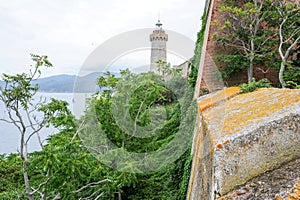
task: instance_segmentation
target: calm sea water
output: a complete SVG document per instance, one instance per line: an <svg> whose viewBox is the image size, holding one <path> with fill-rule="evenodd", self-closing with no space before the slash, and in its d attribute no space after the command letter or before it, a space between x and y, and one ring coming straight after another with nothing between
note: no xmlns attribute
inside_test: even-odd
<svg viewBox="0 0 300 200"><path fill-rule="evenodd" d="M17 129L17 128L10 124L5 123L0 121L0 154L4 154L15 153L18 151L20 142L20 134ZM54 98L67 101L69 103L69 107L76 116L78 117L83 114L86 106L85 103L85 99L90 96L86 94L82 94L64 93L38 93L36 99L39 99L40 96L47 98L47 99ZM59 130L52 128L46 128L41 131L40 135L44 141L49 135L55 134ZM29 151L33 151L40 150L41 148L38 143L37 137L33 137L28 146ZM7 118L5 108L4 110L4 105L0 103L0 118Z"/></svg>

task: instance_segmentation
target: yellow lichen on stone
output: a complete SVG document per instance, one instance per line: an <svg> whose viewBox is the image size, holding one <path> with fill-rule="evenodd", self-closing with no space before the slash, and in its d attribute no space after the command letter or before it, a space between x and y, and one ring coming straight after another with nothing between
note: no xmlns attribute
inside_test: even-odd
<svg viewBox="0 0 300 200"><path fill-rule="evenodd" d="M291 189L290 193L287 198L287 200L299 200L300 198L300 179L297 184Z"/></svg>
<svg viewBox="0 0 300 200"><path fill-rule="evenodd" d="M232 98L223 105L219 106L212 103L217 101L212 101L214 97L210 98L211 103L209 105L209 99L199 103L199 109L202 114L204 118L211 127L210 132L217 137L222 136L230 136L238 132L251 125L255 125L260 122L264 120L264 118L272 115L277 112L283 112L287 105L292 106L300 105L300 90L281 89L269 88L264 88L258 90L254 92L238 95ZM207 110L208 107L214 107L214 109ZM233 95L233 92L228 95L227 96ZM239 90L233 90L236 92Z"/></svg>
<svg viewBox="0 0 300 200"><path fill-rule="evenodd" d="M215 105L222 101L227 100L227 99L232 97L238 94L240 90L240 88L238 87L229 87L231 88L226 88L223 90L219 92L218 92L210 97L199 102L198 103L199 112L202 112L207 109L214 106Z"/></svg>
<svg viewBox="0 0 300 200"><path fill-rule="evenodd" d="M231 131L237 132L250 123L258 123L264 117L269 116L276 112L283 110L286 105L295 105L296 103L300 104L300 97L299 93L292 90L267 89L266 89L261 89L256 92L241 95L238 97L239 101L230 101L228 105L226 105L226 109L231 110L226 117L225 126L223 131L227 134L231 134ZM238 110L235 109L238 108Z"/></svg>

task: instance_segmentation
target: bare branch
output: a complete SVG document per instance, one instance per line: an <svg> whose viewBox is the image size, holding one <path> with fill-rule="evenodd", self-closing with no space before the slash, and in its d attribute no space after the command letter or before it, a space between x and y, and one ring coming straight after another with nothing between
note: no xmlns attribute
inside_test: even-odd
<svg viewBox="0 0 300 200"><path fill-rule="evenodd" d="M98 196L94 198L93 197L103 189L101 188L99 189L93 193L89 196L84 198L80 198L80 200L89 200L93 198L94 200L96 200L103 196L105 193L105 192L100 193Z"/></svg>
<svg viewBox="0 0 300 200"><path fill-rule="evenodd" d="M12 121L11 121L4 119L0 119L0 121L2 121L6 123L13 124L15 123Z"/></svg>
<svg viewBox="0 0 300 200"><path fill-rule="evenodd" d="M290 35L290 37L285 40L284 43L286 43L292 40L292 38L293 38L300 33L300 27L299 27L293 31ZM292 30L292 27L291 28Z"/></svg>
<svg viewBox="0 0 300 200"><path fill-rule="evenodd" d="M290 46L287 50L285 55L286 59L290 54L290 52L296 45L300 40L300 35Z"/></svg>
<svg viewBox="0 0 300 200"><path fill-rule="evenodd" d="M61 199L60 196L60 194L57 194L53 199L53 200L57 200Z"/></svg>
<svg viewBox="0 0 300 200"><path fill-rule="evenodd" d="M97 200L105 194L103 191L102 193L95 198L95 200Z"/></svg>
<svg viewBox="0 0 300 200"><path fill-rule="evenodd" d="M85 189L93 187L97 187L99 184L109 182L115 182L109 179L104 179L104 180L96 182L93 182L88 184L77 190L72 192L73 193L78 193L84 190Z"/></svg>
<svg viewBox="0 0 300 200"><path fill-rule="evenodd" d="M71 142L73 142L79 133L84 129L85 121L84 119L76 131L71 140Z"/></svg>
<svg viewBox="0 0 300 200"><path fill-rule="evenodd" d="M46 125L52 118L51 116L50 118L42 120L38 127L36 128L33 127L33 129L34 131L28 136L26 141L25 143L27 144L31 138L33 136L39 132L39 131L45 127L45 123Z"/></svg>
<svg viewBox="0 0 300 200"><path fill-rule="evenodd" d="M31 187L33 191L30 193L32 195L38 192L39 194L39 191L41 188L42 187L48 183L50 179L49 177L48 179L40 184L39 185L35 190L33 187Z"/></svg>

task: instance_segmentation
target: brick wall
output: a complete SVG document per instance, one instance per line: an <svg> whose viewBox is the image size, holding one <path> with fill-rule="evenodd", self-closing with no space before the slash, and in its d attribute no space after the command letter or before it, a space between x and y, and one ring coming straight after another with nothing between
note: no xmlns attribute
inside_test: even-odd
<svg viewBox="0 0 300 200"><path fill-rule="evenodd" d="M223 18L220 13L219 10L222 4L223 0L207 0L206 5L211 7L207 7L205 11L207 12L207 18L206 35L202 51L202 57L200 62L198 78L196 88L195 97L199 96L200 91L202 87L206 87L212 92L217 90L222 89L222 85L229 86L236 85L242 83L247 82L247 71L246 69L238 73L231 75L233 76L226 80L220 80L220 77L216 77L217 69L222 70L225 68L224 63L219 63L216 59L216 55L224 54L224 48L217 46L216 41L212 37L215 32L217 32L219 27L211 25L215 20L222 22ZM278 72L274 69L269 69L263 66L258 69L255 66L254 73L254 77L257 81L263 78L268 78L274 86L278 84ZM221 84L220 81L224 81L224 84ZM267 74L265 72L268 70Z"/></svg>

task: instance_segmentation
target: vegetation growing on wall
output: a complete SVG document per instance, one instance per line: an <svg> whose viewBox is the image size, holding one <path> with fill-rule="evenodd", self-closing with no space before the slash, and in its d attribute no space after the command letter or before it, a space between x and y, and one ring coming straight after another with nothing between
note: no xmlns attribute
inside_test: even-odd
<svg viewBox="0 0 300 200"><path fill-rule="evenodd" d="M187 91L182 90L185 82L183 78L177 76L170 80L164 82L164 77L159 76L152 73L145 73L138 76L130 73L125 74L126 83L122 82L115 87L109 87L122 93L114 93L114 98L119 99L124 99L123 94L133 91L136 81L142 85L136 89L134 95L131 97L128 105L134 119L138 119L137 122L139 126L143 126L149 123L149 117L145 107L140 105L154 106L154 104L159 104L165 106L168 118L165 122L163 129L150 137L142 138L133 137L119 128L112 113L112 106L116 105L112 98L112 91L106 91L96 98L94 103L99 121L109 139L115 143L119 148L123 148L131 152L141 152L156 151L168 144L173 138L178 131L178 127L182 121L180 117L180 112L196 112L195 107L191 106L191 102L187 99L192 99L192 94L191 90ZM130 184L121 188L121 195L123 199L185 199L190 172L191 157L189 148L176 162L162 168L157 171L146 173L136 174L136 180ZM184 100L180 101L180 105L177 103L176 96L172 96L175 92L178 96L184 95ZM193 127L188 127L188 132L193 133ZM163 111L159 108L156 108L155 114ZM167 88L177 88L171 91ZM141 115L138 113L147 113ZM145 85L140 83L148 83ZM153 131L157 131L155 128Z"/></svg>
<svg viewBox="0 0 300 200"><path fill-rule="evenodd" d="M205 11L202 17L202 22L201 29L198 33L195 50L194 51L194 55L192 59L190 64L191 66L191 72L189 75L189 83L194 87L195 87L197 80L198 74L198 70L200 62L202 49L204 39L204 35L206 26L206 14Z"/></svg>

